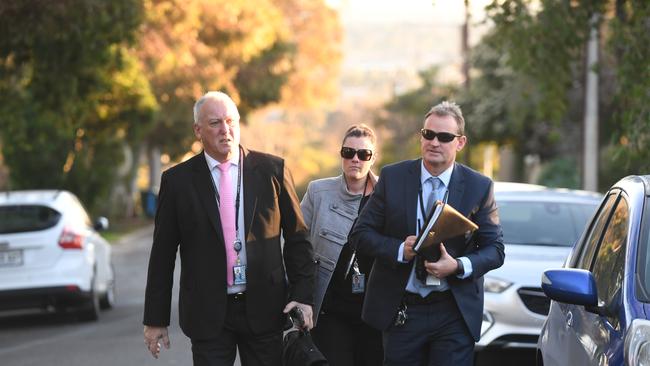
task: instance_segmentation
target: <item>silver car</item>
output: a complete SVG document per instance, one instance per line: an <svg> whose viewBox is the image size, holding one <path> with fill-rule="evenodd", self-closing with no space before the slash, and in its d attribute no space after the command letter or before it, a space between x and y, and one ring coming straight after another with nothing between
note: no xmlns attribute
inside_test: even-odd
<svg viewBox="0 0 650 366"><path fill-rule="evenodd" d="M544 321L549 311L550 300L544 295L540 286L540 278L545 269L561 266L572 247L579 237L588 221L594 213L602 199L601 193L563 189L553 189L537 185L496 182L495 187L495 194L504 237L506 256L504 264L501 268L489 272L485 277L485 305L480 339L476 348L535 348Z"/></svg>

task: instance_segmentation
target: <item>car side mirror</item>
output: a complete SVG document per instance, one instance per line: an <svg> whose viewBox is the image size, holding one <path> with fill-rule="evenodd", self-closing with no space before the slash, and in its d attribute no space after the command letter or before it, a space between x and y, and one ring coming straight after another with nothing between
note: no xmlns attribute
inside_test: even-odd
<svg viewBox="0 0 650 366"><path fill-rule="evenodd" d="M97 218L94 224L94 229L97 231L104 231L108 229L109 227L109 220L105 217L102 216Z"/></svg>
<svg viewBox="0 0 650 366"><path fill-rule="evenodd" d="M598 301L597 287L592 273L588 271L580 269L551 269L544 272L542 279L542 288L545 294L551 299L559 302L584 306L586 311L597 314L601 316L610 316L616 312L616 301L608 306ZM620 289L617 295L620 296Z"/></svg>
<svg viewBox="0 0 650 366"><path fill-rule="evenodd" d="M598 307L598 300L596 283L592 273L588 271L580 269L552 269L544 271L542 278L542 288L545 294L551 299L560 302L578 305L583 305L586 307Z"/></svg>

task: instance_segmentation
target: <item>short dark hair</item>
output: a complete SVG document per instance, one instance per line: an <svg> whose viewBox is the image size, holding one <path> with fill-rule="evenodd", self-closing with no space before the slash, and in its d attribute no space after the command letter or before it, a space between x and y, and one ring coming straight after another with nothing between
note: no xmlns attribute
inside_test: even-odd
<svg viewBox="0 0 650 366"><path fill-rule="evenodd" d="M365 124L361 123L362 124L357 124L353 125L345 132L344 137L342 141L342 146L348 138L351 137L368 137L373 145L376 145L376 136L374 131L370 127Z"/></svg>
<svg viewBox="0 0 650 366"><path fill-rule="evenodd" d="M442 101L442 102L432 107L425 116L424 120L426 120L429 116L434 115L441 117L448 116L452 116L455 120L457 124L459 134L464 136L464 131L465 123L461 108L455 102L447 101Z"/></svg>

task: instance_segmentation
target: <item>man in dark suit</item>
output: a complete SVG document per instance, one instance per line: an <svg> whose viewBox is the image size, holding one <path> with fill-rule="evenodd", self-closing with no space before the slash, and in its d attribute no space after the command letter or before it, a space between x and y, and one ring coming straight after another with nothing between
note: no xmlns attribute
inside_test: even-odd
<svg viewBox="0 0 650 366"><path fill-rule="evenodd" d="M179 297L180 324L183 331L191 340L194 365L233 365L238 347L242 365L277 365L281 364L282 334L286 313L296 306L303 312L307 328L311 328L314 273L313 253L291 176L282 159L271 155L245 149L240 146L239 114L235 103L223 92L209 92L197 101L194 107L194 132L203 145L204 151L190 159L164 172L162 176L146 289L144 315L144 340L152 355L157 358L162 344L169 349L167 326L169 325L174 265L177 249L180 249L181 269ZM281 232L285 241L281 245Z"/></svg>
<svg viewBox="0 0 650 366"><path fill-rule="evenodd" d="M367 323L383 331L385 365L437 365L472 366L474 342L479 339L483 305L483 274L501 266L504 259L504 249L501 230L493 194L493 181L463 165L455 162L456 154L465 146L464 121L460 108L455 103L443 102L433 107L426 115L421 135L421 159L400 162L383 168L373 195L361 213L351 235L350 239L360 252L375 257L361 316ZM448 189L448 203L479 226L473 236L459 236L439 245L440 259L434 262L425 261L412 250L418 233L435 199L443 200Z"/></svg>

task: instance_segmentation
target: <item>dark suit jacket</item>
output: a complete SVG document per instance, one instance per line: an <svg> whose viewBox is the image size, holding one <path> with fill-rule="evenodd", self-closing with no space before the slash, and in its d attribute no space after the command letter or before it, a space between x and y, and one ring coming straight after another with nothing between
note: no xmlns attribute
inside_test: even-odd
<svg viewBox="0 0 650 366"><path fill-rule="evenodd" d="M387 330L392 324L405 292L405 289L413 263L402 263L397 260L399 247L406 237L416 234L418 193L420 186L421 159L388 165L382 169L378 184L369 201L360 214L350 238L361 253L376 257L370 276L362 314L363 321L380 330ZM501 230L493 194L493 183L490 179L463 165L457 163L450 178L448 203L480 227L465 247L465 251L461 253L449 252L454 257L465 256L472 262L473 274L464 280L452 275L446 278L471 334L479 340L483 306L483 275L490 270L501 266L504 259L504 249ZM448 241L466 241L464 235Z"/></svg>
<svg viewBox="0 0 650 366"><path fill-rule="evenodd" d="M217 204L208 166L204 154L200 154L164 172L162 176L145 296L144 325L169 326L170 319L173 273L177 248L180 248L181 271L179 297L180 325L185 334L192 339L216 338L223 326L227 299L225 248ZM274 156L244 149L243 167L244 213L244 228L246 235L247 275L246 302L247 317L254 333L262 333L282 329L285 321L282 311L287 302L293 300L312 305L314 274L313 251L301 213L292 178L282 159ZM283 249L281 243L281 231L284 238Z"/></svg>

